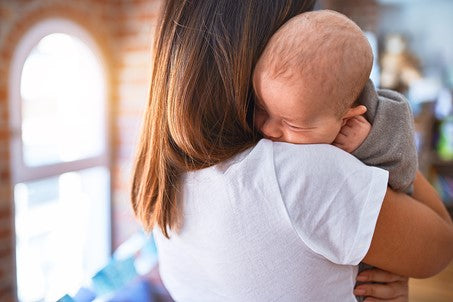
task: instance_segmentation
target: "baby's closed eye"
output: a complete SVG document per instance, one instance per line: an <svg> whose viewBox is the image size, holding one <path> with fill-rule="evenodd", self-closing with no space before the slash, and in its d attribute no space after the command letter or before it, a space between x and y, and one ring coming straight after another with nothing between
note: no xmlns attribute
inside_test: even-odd
<svg viewBox="0 0 453 302"><path fill-rule="evenodd" d="M285 125L289 127L287 128L293 129L291 130L302 131L311 130L315 128L316 127L309 127L293 124L286 121L284 121Z"/></svg>

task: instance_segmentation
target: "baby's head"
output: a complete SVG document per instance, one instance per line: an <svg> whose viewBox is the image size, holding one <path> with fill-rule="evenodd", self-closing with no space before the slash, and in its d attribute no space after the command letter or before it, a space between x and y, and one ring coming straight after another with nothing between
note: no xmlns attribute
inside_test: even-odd
<svg viewBox="0 0 453 302"><path fill-rule="evenodd" d="M356 24L343 15L332 11L325 10L304 13L289 20L273 35L258 62L254 71L253 80L256 97L255 114L255 126L269 139L294 143L332 143L347 119L362 114L367 110L364 106L356 106L355 102L369 78L372 66L373 57L371 48L364 34Z"/></svg>

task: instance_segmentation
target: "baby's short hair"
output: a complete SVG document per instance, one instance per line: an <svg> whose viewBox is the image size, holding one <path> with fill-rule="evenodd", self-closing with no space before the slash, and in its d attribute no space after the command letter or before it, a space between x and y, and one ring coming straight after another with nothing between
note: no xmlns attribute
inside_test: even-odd
<svg viewBox="0 0 453 302"><path fill-rule="evenodd" d="M315 81L330 95L335 94L336 101L334 109L341 115L358 97L370 75L373 59L372 51L367 39L358 26L352 21L340 13L328 10L320 11L306 12L292 18L286 23L273 35L258 62L271 78L282 78L288 81L300 80L305 81Z"/></svg>

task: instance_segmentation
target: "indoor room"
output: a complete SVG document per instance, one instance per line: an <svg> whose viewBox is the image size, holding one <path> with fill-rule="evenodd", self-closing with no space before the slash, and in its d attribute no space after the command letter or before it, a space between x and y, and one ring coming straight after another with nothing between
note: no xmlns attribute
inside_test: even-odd
<svg viewBox="0 0 453 302"><path fill-rule="evenodd" d="M294 260L302 252L317 263L304 273L310 281L301 281L300 290L325 292L349 281L351 299L360 261L370 259L374 267L398 267L363 295L372 298L371 289L390 297L388 301L453 302L453 266L451 249L453 206L453 0L217 0L0 0L0 301L40 302L45 301L299 301L290 293L300 286L291 283L291 268L307 266ZM342 119L340 134L353 118L362 118L370 127L350 152L334 137L329 141L294 141L296 136L308 132L282 119L272 130L270 122L278 114L297 110L280 109L264 100L273 92L279 105L294 96L287 83L303 85L319 103L327 90L336 94L359 81L349 80L346 71L331 82L341 87L327 88L338 64L345 63L353 71L360 67L358 55L346 56L350 44L337 40L344 36L333 34L332 43L343 43L344 47L329 46L329 32L340 31L347 27L362 33L369 54L369 72L354 98L354 106L367 96L365 86L377 103ZM301 12L331 10L340 23L318 39L314 38L324 22L307 25L313 33L284 32L293 5ZM407 120L392 109L378 118L384 96L406 103ZM314 203L311 215L304 202L313 191L331 200L333 204ZM312 160L303 161L282 151L288 145L301 154L315 146ZM326 262L334 262L326 271L329 277L320 282L312 280ZM358 152L366 147L379 152L385 163L373 161L376 154L359 156ZM380 204L401 208L410 203L415 204L413 212L393 212ZM241 209L240 195L256 198L249 209ZM403 190L394 188L390 179L400 180L410 174ZM347 207L335 202L343 197L347 201L363 197L363 201ZM310 57L297 61L298 49L306 44ZM292 81L298 69L310 77L303 81ZM405 249L420 251L419 259L414 251L399 259L394 258ZM303 170L326 177L316 182ZM393 223L380 223L385 210ZM272 77L264 65L270 63L276 72ZM333 255L339 248L340 244L349 253ZM284 43L288 46L271 48L271 43ZM284 282L288 292L276 293ZM391 169L404 161L398 173ZM297 162L280 168L289 159ZM308 89L309 82L322 88ZM332 153L341 159L324 158ZM252 155L258 160L245 164ZM301 203L288 201L295 196ZM318 301L331 301L318 295Z"/></svg>

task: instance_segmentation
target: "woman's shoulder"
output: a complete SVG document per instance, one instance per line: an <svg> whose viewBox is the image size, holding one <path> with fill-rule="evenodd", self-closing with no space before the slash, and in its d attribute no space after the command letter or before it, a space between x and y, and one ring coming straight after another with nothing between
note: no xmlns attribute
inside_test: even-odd
<svg viewBox="0 0 453 302"><path fill-rule="evenodd" d="M232 166L258 160L260 161L274 159L289 159L293 161L303 160L307 158L314 160L328 161L333 159L345 161L360 162L357 158L339 148L329 144L294 144L283 142L276 142L266 139L261 139L256 145L240 153L228 160L218 165L226 170Z"/></svg>
<svg viewBox="0 0 453 302"><path fill-rule="evenodd" d="M242 173L246 171L248 175L282 171L295 175L311 173L317 173L329 170L348 171L366 168L372 168L367 166L350 154L332 145L326 144L306 144L300 145L281 142L276 142L266 139L261 139L256 145L246 150L230 159L219 164L213 167L217 172L226 173L234 173L234 171Z"/></svg>
<svg viewBox="0 0 453 302"><path fill-rule="evenodd" d="M257 157L262 157L263 154L276 156L287 157L294 159L294 156L303 157L329 158L333 156L343 159L348 160L358 161L355 157L339 148L329 144L295 144L283 142L276 142L266 139L261 139L256 145L234 157L233 162L237 163L246 159L253 159Z"/></svg>
<svg viewBox="0 0 453 302"><path fill-rule="evenodd" d="M350 154L341 149L330 144L294 144L283 142L273 142L266 140L270 142L269 147L271 147L276 155L280 155L284 157L288 156L289 157L296 155L304 157L315 157L321 159L326 158L330 158L334 156L341 159L350 160L356 160L356 158Z"/></svg>
<svg viewBox="0 0 453 302"><path fill-rule="evenodd" d="M336 168L342 170L354 170L366 167L366 165L349 153L339 148L329 144L293 144L281 142L269 142L267 148L272 149L272 157L276 169L283 169L288 170L304 167L305 169L312 168L318 171L324 171L327 169Z"/></svg>

